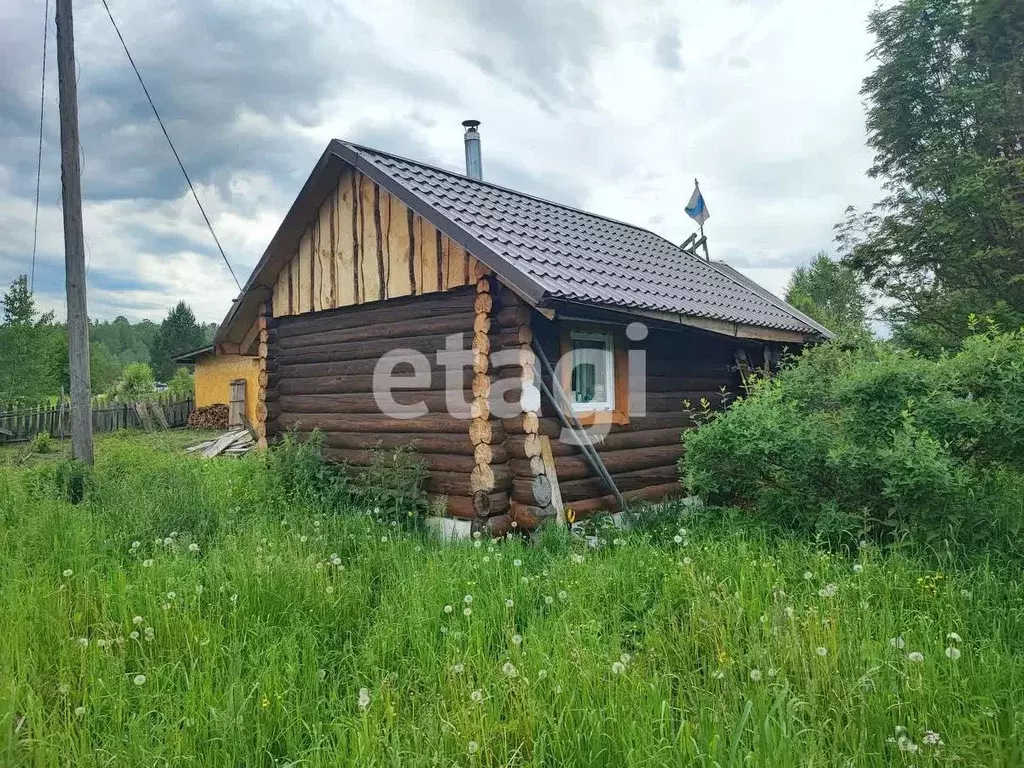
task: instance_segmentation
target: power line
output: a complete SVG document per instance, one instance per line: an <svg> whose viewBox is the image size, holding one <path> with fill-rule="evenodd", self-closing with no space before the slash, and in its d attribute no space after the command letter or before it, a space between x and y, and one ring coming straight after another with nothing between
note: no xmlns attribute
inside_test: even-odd
<svg viewBox="0 0 1024 768"><path fill-rule="evenodd" d="M123 37L113 17L106 0L102 0L105 9L133 69L174 156L188 184L190 190L199 208L211 234L229 271L237 286L241 291L241 286L229 262L202 204L199 199L192 182L178 154L140 73L130 53Z"/></svg>
<svg viewBox="0 0 1024 768"><path fill-rule="evenodd" d="M42 65L38 151L37 164L37 179L35 201L35 212L33 242L29 287L30 292L34 287L34 270L37 250L39 206L40 198L41 169L43 142L43 129L45 98L46 66L46 59L49 17L49 0L46 0L44 12L44 25Z"/></svg>

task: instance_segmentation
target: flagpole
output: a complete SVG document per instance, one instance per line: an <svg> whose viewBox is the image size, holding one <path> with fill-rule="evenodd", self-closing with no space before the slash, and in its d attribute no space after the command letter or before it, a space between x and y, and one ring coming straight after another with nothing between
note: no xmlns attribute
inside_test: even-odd
<svg viewBox="0 0 1024 768"><path fill-rule="evenodd" d="M706 260L710 261L708 250L707 243L704 232L704 225L703 220L699 223L700 229L701 240L703 241L703 247L705 252L705 256ZM699 182L697 178L695 178L695 187L698 192L698 196L700 193L699 186Z"/></svg>

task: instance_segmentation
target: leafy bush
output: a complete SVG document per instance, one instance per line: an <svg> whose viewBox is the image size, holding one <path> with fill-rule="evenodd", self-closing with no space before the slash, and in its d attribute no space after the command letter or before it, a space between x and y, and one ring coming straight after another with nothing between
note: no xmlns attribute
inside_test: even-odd
<svg viewBox="0 0 1024 768"><path fill-rule="evenodd" d="M852 348L830 343L806 351L773 379L758 382L751 392L710 423L685 437L686 455L681 465L688 488L713 505L737 505L785 526L835 542L863 536L889 540L910 534L934 543L941 539L982 546L1000 538L1013 541L1024 520L1024 473L1024 332L1002 334L991 330L970 339L959 354L931 361L877 342Z"/></svg>
<svg viewBox="0 0 1024 768"><path fill-rule="evenodd" d="M296 431L289 432L268 454L268 465L271 473L277 480L276 486L286 499L308 505L317 510L334 514L352 508L363 510L381 522L416 524L428 511L428 501L422 485L428 474L423 463L410 448L384 449L379 448L372 450L368 466L356 468L330 461L324 454L325 441L322 432L315 430L302 440Z"/></svg>
<svg viewBox="0 0 1024 768"><path fill-rule="evenodd" d="M51 435L47 432L40 432L33 437L29 444L29 452L37 454L48 454L53 452L55 446Z"/></svg>
<svg viewBox="0 0 1024 768"><path fill-rule="evenodd" d="M171 395L177 399L184 399L192 397L194 393L194 383L193 376L185 367L178 367L173 376L168 383L167 390Z"/></svg>
<svg viewBox="0 0 1024 768"><path fill-rule="evenodd" d="M122 402L133 402L145 399L153 395L155 391L155 384L153 372L149 365L144 363L130 363L125 367L121 377L116 383L110 394L115 399Z"/></svg>

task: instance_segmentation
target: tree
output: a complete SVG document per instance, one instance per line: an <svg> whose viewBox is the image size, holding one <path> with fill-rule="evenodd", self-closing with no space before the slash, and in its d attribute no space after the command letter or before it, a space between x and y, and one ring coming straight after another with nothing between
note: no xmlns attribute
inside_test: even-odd
<svg viewBox="0 0 1024 768"><path fill-rule="evenodd" d="M840 334L860 334L866 332L866 313L867 299L857 274L850 268L833 260L824 252L819 252L807 266L798 267L791 277L786 294L786 301L831 330Z"/></svg>
<svg viewBox="0 0 1024 768"><path fill-rule="evenodd" d="M145 399L152 395L155 391L154 380L154 374L150 366L144 363L133 363L126 366L121 376L110 393L114 398L123 402L133 402Z"/></svg>
<svg viewBox="0 0 1024 768"><path fill-rule="evenodd" d="M168 391L175 399L182 399L191 398L194 393L194 383L193 376L186 367L178 367L173 376L168 383Z"/></svg>
<svg viewBox="0 0 1024 768"><path fill-rule="evenodd" d="M3 325L8 326L26 326L31 325L35 316L35 306L33 294L29 289L26 275L20 275L12 282L10 287L3 297Z"/></svg>
<svg viewBox="0 0 1024 768"><path fill-rule="evenodd" d="M205 335L203 330L197 323L193 312L183 301L179 301L161 324L153 343L152 352L153 371L159 381L166 381L173 375L175 367L174 358L186 352L203 346L205 342Z"/></svg>
<svg viewBox="0 0 1024 768"><path fill-rule="evenodd" d="M1024 5L1017 0L902 0L894 6L873 11L868 26L878 39L872 54L879 66L864 82L862 93L868 101L869 144L876 152L870 175L883 181L887 196L865 215L850 211L837 236L846 263L887 299L883 311L898 341L929 354L958 347L969 334L968 315L988 316L1008 330L1024 324L1024 56Z"/></svg>

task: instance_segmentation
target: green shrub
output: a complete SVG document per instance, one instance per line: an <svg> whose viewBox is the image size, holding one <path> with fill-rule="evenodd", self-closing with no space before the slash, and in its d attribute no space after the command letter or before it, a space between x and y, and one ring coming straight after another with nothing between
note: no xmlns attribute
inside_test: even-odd
<svg viewBox="0 0 1024 768"><path fill-rule="evenodd" d="M185 367L178 367L173 376L168 383L167 390L171 396L177 399L182 399L191 398L194 393L194 383L193 376Z"/></svg>
<svg viewBox="0 0 1024 768"><path fill-rule="evenodd" d="M877 342L853 348L830 343L806 351L773 379L759 382L750 393L709 423L685 437L686 455L680 466L690 489L710 504L738 506L781 525L836 543L864 536L890 540L909 535L934 543L944 541L979 547L995 540L1012 540L1024 527L1024 506L1020 494L1024 462L1024 333L989 333L972 337L958 355L930 361Z"/></svg>
<svg viewBox="0 0 1024 768"><path fill-rule="evenodd" d="M40 432L33 437L29 444L29 452L37 454L48 454L53 452L55 448L54 442L51 435L47 432Z"/></svg>
<svg viewBox="0 0 1024 768"><path fill-rule="evenodd" d="M289 432L268 454L268 467L278 490L286 499L307 505L314 509L335 514L355 507L381 522L416 523L428 512L428 501L422 486L427 474L424 464L411 448L383 449L379 447L371 451L369 465L357 468L330 461L324 454L325 441L322 433L316 429L303 440L296 431Z"/></svg>
<svg viewBox="0 0 1024 768"><path fill-rule="evenodd" d="M139 362L126 365L119 380L117 381L109 394L114 399L121 402L133 402L149 398L156 392L153 372L148 364Z"/></svg>

